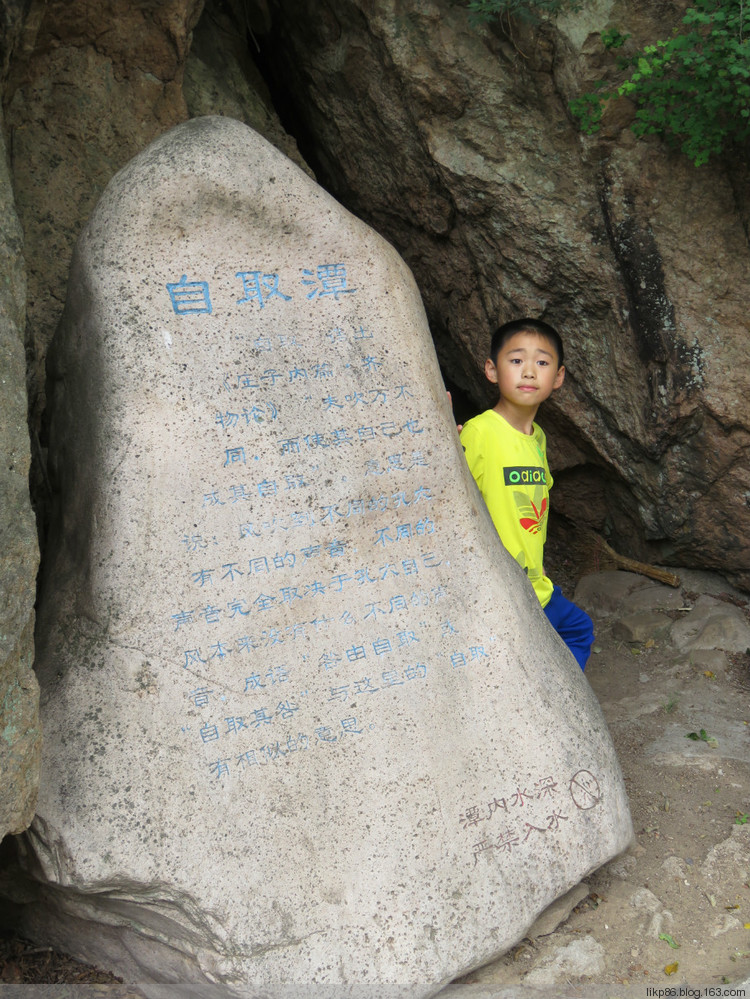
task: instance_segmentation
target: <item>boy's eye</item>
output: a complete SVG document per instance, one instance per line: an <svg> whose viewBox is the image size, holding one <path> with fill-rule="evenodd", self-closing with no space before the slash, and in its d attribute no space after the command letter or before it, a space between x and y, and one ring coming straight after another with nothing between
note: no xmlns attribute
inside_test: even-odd
<svg viewBox="0 0 750 999"><path fill-rule="evenodd" d="M542 366L548 366L549 362L545 360L541 359L537 362L537 363Z"/></svg>

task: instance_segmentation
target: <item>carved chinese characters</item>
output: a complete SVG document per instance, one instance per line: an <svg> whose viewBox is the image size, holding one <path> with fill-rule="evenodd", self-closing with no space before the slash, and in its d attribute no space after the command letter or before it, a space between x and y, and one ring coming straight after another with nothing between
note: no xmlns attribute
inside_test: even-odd
<svg viewBox="0 0 750 999"><path fill-rule="evenodd" d="M32 847L50 885L47 909L28 908L28 929L135 980L277 983L409 982L426 996L460 972L509 948L547 903L628 844L632 832L619 769L599 709L580 671L549 627L522 574L501 548L463 460L416 288L397 254L248 128L225 119L198 119L169 132L114 178L80 240L53 358L54 393L50 451L62 499L41 611L46 763Z"/></svg>
<svg viewBox="0 0 750 999"><path fill-rule="evenodd" d="M434 572L443 562L431 547L437 526L430 515L435 487L426 481L431 460L419 444L426 431L411 403L420 386L391 383L386 366L388 337L376 321L368 329L352 320L347 325L251 338L252 367L228 371L215 388L216 410L209 415L221 432L214 477L195 493L194 512L202 527L186 522L180 541L188 599L169 616L179 649L175 657L193 688L185 692L190 721L183 729L204 744L215 743L217 757L207 762L206 774L216 778L245 773L309 749L320 750L349 736L364 736L376 725L348 712L356 697L395 689L426 678L429 669L420 653L428 623L450 629L449 620L439 622L439 604L447 592ZM300 270L300 298L343 302L359 290L348 285L346 264L339 263ZM280 290L280 275L254 273L252 283L244 273L242 305L254 300L256 321L275 295L285 303L293 299ZM209 286L168 285L175 313L211 312ZM350 461L352 472L312 503L309 497L327 466ZM238 678L231 692L203 683L217 668ZM305 415L300 433L289 435L289 408L295 407ZM255 451L272 440L274 473ZM355 545L351 534L366 531L365 546Z"/></svg>

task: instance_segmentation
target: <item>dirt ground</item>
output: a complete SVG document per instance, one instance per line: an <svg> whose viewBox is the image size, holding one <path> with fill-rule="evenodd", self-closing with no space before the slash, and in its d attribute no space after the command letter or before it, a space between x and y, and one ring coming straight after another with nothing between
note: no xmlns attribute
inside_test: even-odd
<svg viewBox="0 0 750 999"><path fill-rule="evenodd" d="M628 642L616 637L618 617L597 620L597 641L585 673L602 706L625 775L636 839L629 852L592 874L566 902L560 902L533 927L521 944L499 961L461 979L463 983L548 985L559 983L658 986L748 984L750 970L750 651L728 653L715 649L679 652L667 637ZM680 587L668 602L681 605L665 614L674 620L686 614L703 592L742 612L747 622L750 599L716 576L682 571ZM669 587L656 586L654 593L667 599ZM573 590L575 574L567 581Z"/></svg>
<svg viewBox="0 0 750 999"><path fill-rule="evenodd" d="M597 641L586 674L602 706L619 755L629 795L637 841L628 853L597 871L541 919L515 949L500 960L460 980L465 983L499 984L608 983L663 986L731 984L750 980L750 652L679 652L668 638L648 636L632 643L617 636L617 616L597 621ZM0 983L116 983L120 979L9 934L0 938ZM750 599L716 577L687 572L679 591L679 607L665 612L676 620L705 592L748 615ZM580 572L561 550L552 550L556 577L571 596Z"/></svg>

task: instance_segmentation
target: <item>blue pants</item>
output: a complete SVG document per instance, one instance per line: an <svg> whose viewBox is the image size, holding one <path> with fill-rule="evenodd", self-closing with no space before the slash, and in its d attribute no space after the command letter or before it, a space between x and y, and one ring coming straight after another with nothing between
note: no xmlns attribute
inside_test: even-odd
<svg viewBox="0 0 750 999"><path fill-rule="evenodd" d="M584 670L590 654L594 639L594 632L593 623L589 615L573 603L564 597L559 587L556 584L553 588L553 593L547 605L543 608L548 619L565 643L582 669Z"/></svg>

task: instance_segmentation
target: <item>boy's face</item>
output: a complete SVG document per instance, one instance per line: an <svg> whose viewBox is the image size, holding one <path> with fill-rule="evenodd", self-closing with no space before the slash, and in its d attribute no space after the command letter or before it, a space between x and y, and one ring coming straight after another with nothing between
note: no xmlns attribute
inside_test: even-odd
<svg viewBox="0 0 750 999"><path fill-rule="evenodd" d="M500 349L495 359L487 359L485 366L485 372L488 379L498 385L501 398L517 406L539 407L564 380L565 368L558 365L558 357L554 345L543 336L532 332L519 332L511 337Z"/></svg>

